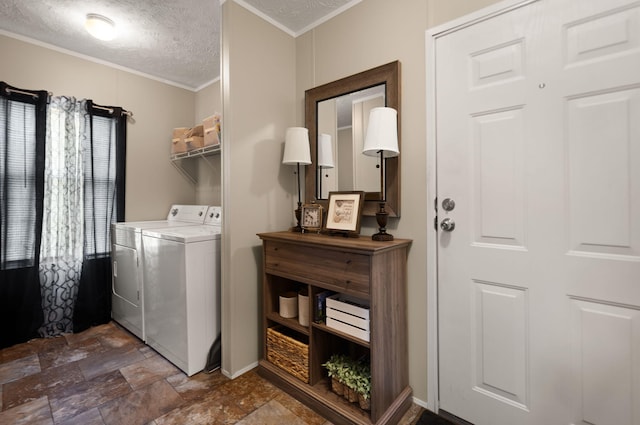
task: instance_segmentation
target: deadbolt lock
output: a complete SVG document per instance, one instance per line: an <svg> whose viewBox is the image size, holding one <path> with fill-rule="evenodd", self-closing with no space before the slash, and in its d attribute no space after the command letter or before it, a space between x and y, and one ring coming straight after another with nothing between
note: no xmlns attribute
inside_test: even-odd
<svg viewBox="0 0 640 425"><path fill-rule="evenodd" d="M446 211L452 211L455 207L455 202L453 199L447 198L443 200L442 204L442 208Z"/></svg>

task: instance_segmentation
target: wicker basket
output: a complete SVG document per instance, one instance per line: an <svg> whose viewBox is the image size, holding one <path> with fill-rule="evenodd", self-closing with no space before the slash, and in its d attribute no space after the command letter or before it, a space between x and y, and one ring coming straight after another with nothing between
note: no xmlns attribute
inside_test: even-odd
<svg viewBox="0 0 640 425"><path fill-rule="evenodd" d="M362 394L358 394L358 402L361 409L366 410L371 410L371 402L370 398L365 399L363 395L362 397Z"/></svg>
<svg viewBox="0 0 640 425"><path fill-rule="evenodd" d="M345 389L345 388L344 384L335 378L331 378L331 387L333 392L340 396L343 396Z"/></svg>
<svg viewBox="0 0 640 425"><path fill-rule="evenodd" d="M304 382L309 383L309 353L308 344L301 342L290 336L285 334L288 329L281 326L277 326L272 328L267 328L267 360L277 366Z"/></svg>

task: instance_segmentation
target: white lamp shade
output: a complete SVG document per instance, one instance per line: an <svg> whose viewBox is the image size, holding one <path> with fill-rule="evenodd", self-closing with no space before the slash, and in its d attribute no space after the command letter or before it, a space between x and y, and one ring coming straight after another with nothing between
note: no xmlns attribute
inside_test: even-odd
<svg viewBox="0 0 640 425"><path fill-rule="evenodd" d="M88 14L86 17L85 26L86 30L94 37L101 40L108 41L114 39L116 34L115 25L113 21L106 17L98 14Z"/></svg>
<svg viewBox="0 0 640 425"><path fill-rule="evenodd" d="M297 165L295 164L307 165L311 164L308 129L301 127L291 127L286 130L285 147L282 163L288 165Z"/></svg>
<svg viewBox="0 0 640 425"><path fill-rule="evenodd" d="M397 110L387 107L377 107L370 110L369 120L363 150L363 154L371 156L379 156L382 150L383 158L399 156L397 125Z"/></svg>
<svg viewBox="0 0 640 425"><path fill-rule="evenodd" d="M334 168L334 164L332 148L332 140L329 134L323 133L319 135L318 142L318 166L325 168Z"/></svg>

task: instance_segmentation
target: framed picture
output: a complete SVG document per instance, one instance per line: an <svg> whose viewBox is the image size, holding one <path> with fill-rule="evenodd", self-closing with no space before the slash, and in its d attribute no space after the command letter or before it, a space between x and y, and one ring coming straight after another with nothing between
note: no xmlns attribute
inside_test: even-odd
<svg viewBox="0 0 640 425"><path fill-rule="evenodd" d="M303 230L303 232L309 231L313 231L318 232L322 229L323 219L323 207L318 204L306 204L302 206L301 215L301 227Z"/></svg>
<svg viewBox="0 0 640 425"><path fill-rule="evenodd" d="M337 232L355 234L360 234L360 224L361 214L364 202L364 191L340 191L338 192L329 192L328 211L325 226L325 230L332 232Z"/></svg>

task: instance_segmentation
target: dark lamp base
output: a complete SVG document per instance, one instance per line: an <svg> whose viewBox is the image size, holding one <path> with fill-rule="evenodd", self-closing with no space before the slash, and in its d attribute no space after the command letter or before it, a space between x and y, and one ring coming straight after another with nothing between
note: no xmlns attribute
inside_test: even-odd
<svg viewBox="0 0 640 425"><path fill-rule="evenodd" d="M295 215L297 223L297 225L291 229L292 232L296 232L301 233L303 229L302 228L300 223L301 215L301 208L302 206L301 201L298 201L297 208L295 211Z"/></svg>
<svg viewBox="0 0 640 425"><path fill-rule="evenodd" d="M377 222L379 226L379 232L373 235L372 236L372 240L377 241L390 241L394 240L393 235L386 233L386 226L388 217L388 213L384 210L385 202L379 202L379 208L380 208L378 212L376 212L376 216Z"/></svg>
<svg viewBox="0 0 640 425"><path fill-rule="evenodd" d="M389 234L380 232L373 235L372 236L372 240L377 241L390 241L394 240L394 239L393 235Z"/></svg>

